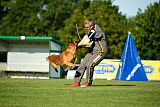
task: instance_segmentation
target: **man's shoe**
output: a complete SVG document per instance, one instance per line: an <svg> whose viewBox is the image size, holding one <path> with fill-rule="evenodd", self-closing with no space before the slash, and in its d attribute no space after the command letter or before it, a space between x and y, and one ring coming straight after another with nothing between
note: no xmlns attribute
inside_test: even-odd
<svg viewBox="0 0 160 107"><path fill-rule="evenodd" d="M88 82L85 82L85 83L81 85L81 87L85 87L90 86Z"/></svg>
<svg viewBox="0 0 160 107"><path fill-rule="evenodd" d="M80 86L80 83L78 82L76 82L71 85L69 86L71 87Z"/></svg>

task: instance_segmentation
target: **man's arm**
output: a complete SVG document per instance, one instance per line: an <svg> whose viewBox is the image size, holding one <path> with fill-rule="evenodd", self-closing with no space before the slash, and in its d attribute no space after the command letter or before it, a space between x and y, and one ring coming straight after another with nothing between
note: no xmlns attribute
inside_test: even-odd
<svg viewBox="0 0 160 107"><path fill-rule="evenodd" d="M94 35L95 37L96 31L93 29L91 29L88 34L88 37L90 40L93 39Z"/></svg>

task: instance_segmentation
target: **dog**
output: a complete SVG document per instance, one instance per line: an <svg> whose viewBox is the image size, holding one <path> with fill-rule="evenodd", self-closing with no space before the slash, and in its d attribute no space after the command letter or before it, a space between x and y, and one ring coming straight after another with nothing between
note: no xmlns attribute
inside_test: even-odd
<svg viewBox="0 0 160 107"><path fill-rule="evenodd" d="M59 64L62 69L64 65L73 66L71 68L72 70L75 66L75 64L77 60L77 59L76 57L74 63L71 63L72 59L76 56L75 55L77 48L77 42L74 41L74 43L72 40L68 47L64 52L61 53L63 54L57 55L53 55L46 57L46 60L50 62L51 66L55 69L56 72L58 72L57 68L57 64L58 66Z"/></svg>

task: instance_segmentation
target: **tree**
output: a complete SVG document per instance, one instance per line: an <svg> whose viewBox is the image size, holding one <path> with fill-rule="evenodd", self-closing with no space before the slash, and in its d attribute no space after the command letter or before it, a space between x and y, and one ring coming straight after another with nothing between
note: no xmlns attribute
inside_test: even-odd
<svg viewBox="0 0 160 107"><path fill-rule="evenodd" d="M14 1L8 1L8 4L11 4L6 6L4 3L5 8L9 8L8 14L4 15L1 20L0 23L1 23L0 26L0 33L3 35L21 35L25 33L23 32L30 32L30 36L33 32L35 35L38 31L37 30L38 24L35 22L38 20L37 13L39 9L39 6L37 5L37 1L33 0L29 0L24 2L25 1L18 0ZM36 3L33 3L34 2ZM37 27L34 27L35 26Z"/></svg>
<svg viewBox="0 0 160 107"><path fill-rule="evenodd" d="M19 35L38 36L52 36L58 39L59 38L58 33L58 31L64 27L64 21L71 16L74 10L75 7L76 9L77 4L84 3L80 1L85 1L83 0L57 0L25 0L27 1L19 0L11 0L7 1L3 0L2 3L4 4L0 5L2 7L1 12L2 14L6 8L7 10L7 14L3 14L3 16L1 16L0 25L0 33L3 35Z"/></svg>
<svg viewBox="0 0 160 107"><path fill-rule="evenodd" d="M147 8L144 12L143 14L139 8L139 11L136 17L131 18L129 24L131 33L132 31L134 39L138 52L141 57L141 59L150 60L156 60L160 59L160 22L160 3L155 3L152 5L151 3L149 7L148 5Z"/></svg>

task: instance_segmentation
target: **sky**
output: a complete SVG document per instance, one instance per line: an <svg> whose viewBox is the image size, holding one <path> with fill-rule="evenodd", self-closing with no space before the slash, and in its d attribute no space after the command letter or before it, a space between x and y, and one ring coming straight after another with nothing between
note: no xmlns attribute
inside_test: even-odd
<svg viewBox="0 0 160 107"><path fill-rule="evenodd" d="M113 3L113 5L118 5L119 7L119 11L123 13L122 14L127 16L128 18L133 16L137 16L136 15L138 11L138 9L139 7L142 11L143 13L146 8L147 10L147 6L148 6L151 4L149 3L154 4L154 2L159 2L159 0L114 0Z"/></svg>

